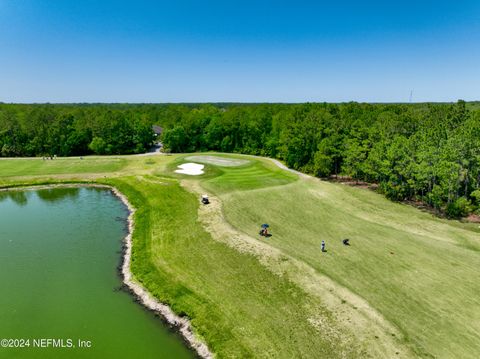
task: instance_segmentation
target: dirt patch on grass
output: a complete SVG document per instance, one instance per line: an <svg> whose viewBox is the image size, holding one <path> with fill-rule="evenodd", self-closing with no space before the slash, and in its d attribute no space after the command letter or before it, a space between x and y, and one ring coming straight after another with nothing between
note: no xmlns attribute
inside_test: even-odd
<svg viewBox="0 0 480 359"><path fill-rule="evenodd" d="M194 156L189 156L185 158L185 160L202 163L214 165L224 167L235 167L245 165L251 161L241 159L226 157L215 156L201 155L196 155Z"/></svg>
<svg viewBox="0 0 480 359"><path fill-rule="evenodd" d="M329 278L319 273L306 264L265 243L237 230L227 222L223 214L220 199L209 194L211 201L209 205L199 207L198 214L198 219L215 240L222 242L239 251L253 255L267 268L274 273L288 279L306 292L320 299L323 305L332 313L335 325L327 318L321 314L312 316L305 325L312 325L324 335L350 348L354 348L357 353L363 357L407 358L413 356L409 349L401 344L402 334L362 298L340 286ZM206 192L197 181L185 180L181 182L183 187L198 196Z"/></svg>
<svg viewBox="0 0 480 359"><path fill-rule="evenodd" d="M464 219L467 221L473 223L480 223L480 216L476 214L470 214L469 216Z"/></svg>

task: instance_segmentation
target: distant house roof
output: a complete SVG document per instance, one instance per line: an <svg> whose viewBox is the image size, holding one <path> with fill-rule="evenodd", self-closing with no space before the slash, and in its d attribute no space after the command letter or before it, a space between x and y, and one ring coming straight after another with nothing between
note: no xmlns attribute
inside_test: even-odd
<svg viewBox="0 0 480 359"><path fill-rule="evenodd" d="M163 128L157 125L153 125L152 128L152 129L156 135L161 135L163 131Z"/></svg>

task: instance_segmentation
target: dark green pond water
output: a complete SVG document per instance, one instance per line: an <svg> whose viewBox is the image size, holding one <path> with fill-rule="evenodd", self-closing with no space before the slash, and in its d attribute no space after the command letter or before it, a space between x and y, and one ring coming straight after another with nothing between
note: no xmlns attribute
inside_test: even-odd
<svg viewBox="0 0 480 359"><path fill-rule="evenodd" d="M32 191L20 191L0 192L0 339L8 338L29 340L29 347L15 348L0 347L0 358L192 358L193 354L185 347L178 335L171 333L159 319L136 303L128 293L116 290L122 283L116 271L120 261L122 241L125 234L127 211L123 204L107 190L88 188L66 188ZM90 347L79 347L79 339L86 346ZM56 343L46 339L57 339ZM70 346L59 348L54 346Z"/></svg>

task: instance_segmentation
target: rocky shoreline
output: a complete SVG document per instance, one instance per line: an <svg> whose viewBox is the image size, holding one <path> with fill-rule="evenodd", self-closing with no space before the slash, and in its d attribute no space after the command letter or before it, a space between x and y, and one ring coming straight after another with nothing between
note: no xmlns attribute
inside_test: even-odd
<svg viewBox="0 0 480 359"><path fill-rule="evenodd" d="M148 309L160 315L166 322L177 330L182 336L186 342L201 358L210 359L214 357L205 343L198 339L193 332L191 324L187 318L183 318L174 313L170 307L158 301L142 286L133 279L133 275L130 269L130 265L132 253L132 236L134 228L134 222L133 218L135 211L134 207L131 205L125 195L113 187L109 187L112 191L125 205L128 209L129 213L128 220L128 233L124 239L123 256L123 261L121 265L121 272L124 284L140 303Z"/></svg>

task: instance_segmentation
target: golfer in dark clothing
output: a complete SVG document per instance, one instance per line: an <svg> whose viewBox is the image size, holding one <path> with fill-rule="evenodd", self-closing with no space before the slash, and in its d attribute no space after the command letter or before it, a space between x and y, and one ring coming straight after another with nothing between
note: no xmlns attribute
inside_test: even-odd
<svg viewBox="0 0 480 359"><path fill-rule="evenodd" d="M325 242L323 239L321 243L321 248L322 252L323 252L327 251L325 249Z"/></svg>

